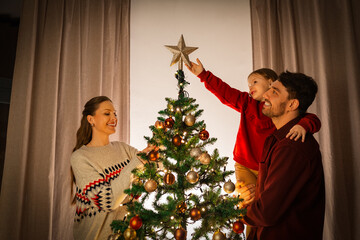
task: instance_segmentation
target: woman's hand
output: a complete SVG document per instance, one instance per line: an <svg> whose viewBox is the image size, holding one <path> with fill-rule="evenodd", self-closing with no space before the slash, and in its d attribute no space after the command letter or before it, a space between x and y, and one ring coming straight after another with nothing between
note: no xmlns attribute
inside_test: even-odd
<svg viewBox="0 0 360 240"><path fill-rule="evenodd" d="M286 138L289 138L294 140L295 141L296 141L301 138L303 143L305 141L306 131L303 127L299 125L295 125L295 126L291 128L289 132L286 136Z"/></svg>
<svg viewBox="0 0 360 240"><path fill-rule="evenodd" d="M195 75L198 76L204 69L202 64L200 60L197 58L196 60L198 64L194 63L195 62L190 62L191 64L191 66L190 66L186 64L185 64L186 66L189 70L191 72Z"/></svg>

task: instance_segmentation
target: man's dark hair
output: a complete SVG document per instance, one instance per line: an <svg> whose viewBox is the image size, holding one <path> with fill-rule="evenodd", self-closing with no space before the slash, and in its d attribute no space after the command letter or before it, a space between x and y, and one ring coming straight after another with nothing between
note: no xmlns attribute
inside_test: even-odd
<svg viewBox="0 0 360 240"><path fill-rule="evenodd" d="M317 84L313 78L301 73L294 73L287 71L280 74L278 81L282 83L288 91L289 95L289 99L299 99L299 113L304 114L312 103L315 98L316 94L318 90Z"/></svg>

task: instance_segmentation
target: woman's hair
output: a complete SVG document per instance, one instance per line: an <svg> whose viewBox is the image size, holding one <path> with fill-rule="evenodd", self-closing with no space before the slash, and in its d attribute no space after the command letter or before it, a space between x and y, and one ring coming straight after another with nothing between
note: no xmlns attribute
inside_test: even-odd
<svg viewBox="0 0 360 240"><path fill-rule="evenodd" d="M251 73L250 72L249 76L253 74L258 74L264 77L264 78L272 80L272 82L276 81L278 78L278 74L277 76L276 72L271 69L267 68L262 68L255 70Z"/></svg>
<svg viewBox="0 0 360 240"><path fill-rule="evenodd" d="M84 109L82 113L81 124L76 134L76 144L73 150L73 152L90 142L92 138L92 127L88 121L87 118L88 115L94 116L95 113L101 103L107 101L111 101L108 97L104 96L98 96L91 99L85 104ZM72 169L70 169L71 171L71 190L72 202L74 205L75 201L75 196L73 196L74 191L73 190L73 185L75 182L75 178Z"/></svg>

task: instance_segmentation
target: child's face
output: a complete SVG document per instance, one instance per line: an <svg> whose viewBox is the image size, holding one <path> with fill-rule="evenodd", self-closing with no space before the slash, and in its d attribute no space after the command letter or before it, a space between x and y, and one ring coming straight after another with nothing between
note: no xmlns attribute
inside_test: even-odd
<svg viewBox="0 0 360 240"><path fill-rule="evenodd" d="M263 94L270 88L271 80L265 78L261 75L256 73L255 74L251 74L248 78L248 80L249 92L252 98L258 101L261 101L263 98Z"/></svg>

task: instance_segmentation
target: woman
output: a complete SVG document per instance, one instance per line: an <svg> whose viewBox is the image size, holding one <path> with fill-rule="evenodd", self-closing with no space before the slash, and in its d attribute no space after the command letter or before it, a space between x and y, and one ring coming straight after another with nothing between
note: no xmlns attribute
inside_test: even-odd
<svg viewBox="0 0 360 240"><path fill-rule="evenodd" d="M105 96L99 96L91 99L85 104L81 121L81 125L77 132L77 141L71 157L71 165L73 184L76 184L76 192L73 201L76 206L76 211L74 221L74 239L106 239L112 233L110 225L114 219L122 219L126 212L126 207L119 207L127 195L122 192L130 186L130 180L131 172L134 168L143 166L143 161L137 156L138 150L122 142L109 142L109 136L114 133L117 123L116 113L110 99ZM147 147L142 152L148 153L153 147Z"/></svg>

